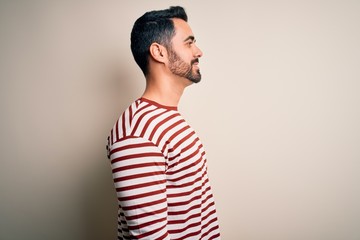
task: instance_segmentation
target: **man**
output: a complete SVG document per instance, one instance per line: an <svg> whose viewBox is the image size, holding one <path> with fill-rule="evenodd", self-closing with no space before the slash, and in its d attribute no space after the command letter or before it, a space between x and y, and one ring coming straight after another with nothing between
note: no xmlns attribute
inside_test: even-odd
<svg viewBox="0 0 360 240"><path fill-rule="evenodd" d="M119 204L118 221L118 239L141 239L158 240L162 239L181 240L220 239L219 227L212 193L207 175L206 158L205 151L199 139L177 110L177 106L184 89L188 86L201 80L201 76L199 68L199 59L202 55L201 50L195 45L195 38L187 22L187 15L182 7L171 7L165 10L147 12L135 22L131 35L131 49L135 60L143 72L146 79L146 86L143 96L128 107L115 124L108 139L107 147Z"/></svg>

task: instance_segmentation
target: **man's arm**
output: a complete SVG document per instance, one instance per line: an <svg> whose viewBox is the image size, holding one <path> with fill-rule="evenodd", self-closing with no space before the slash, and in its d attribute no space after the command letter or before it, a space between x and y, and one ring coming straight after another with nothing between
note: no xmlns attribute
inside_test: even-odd
<svg viewBox="0 0 360 240"><path fill-rule="evenodd" d="M151 142L141 138L135 137L129 137L113 144L110 150L109 155L111 162L113 177L118 199L118 202L124 216L129 233L131 239L148 239L157 240L170 239L167 229L167 200L166 189L165 166L165 158L159 149Z"/></svg>

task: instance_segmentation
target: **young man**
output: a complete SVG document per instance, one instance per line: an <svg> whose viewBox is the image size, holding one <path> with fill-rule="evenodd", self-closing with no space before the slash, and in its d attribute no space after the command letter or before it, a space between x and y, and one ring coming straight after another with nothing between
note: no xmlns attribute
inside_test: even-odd
<svg viewBox="0 0 360 240"><path fill-rule="evenodd" d="M118 239L181 240L220 239L219 227L212 193L207 174L206 157L204 149L199 139L177 110L177 105L184 90L187 86L200 81L199 59L202 55L201 51L196 45L193 33L187 22L187 15L182 7L171 7L165 10L147 12L135 22L131 35L131 49L135 60L145 75L146 81L146 88L142 97L128 107L115 124L108 139L107 147L119 204L118 221Z"/></svg>

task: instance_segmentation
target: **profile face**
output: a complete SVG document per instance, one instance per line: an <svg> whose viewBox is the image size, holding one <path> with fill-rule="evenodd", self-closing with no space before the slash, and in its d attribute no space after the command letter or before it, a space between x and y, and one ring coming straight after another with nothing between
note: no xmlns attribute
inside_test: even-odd
<svg viewBox="0 0 360 240"><path fill-rule="evenodd" d="M201 79L201 75L199 65L199 59L203 54L199 48L195 44L196 40L189 25L183 19L173 19L175 31L175 34L171 42L171 47L169 50L169 69L173 74L187 79L194 83L198 83Z"/></svg>

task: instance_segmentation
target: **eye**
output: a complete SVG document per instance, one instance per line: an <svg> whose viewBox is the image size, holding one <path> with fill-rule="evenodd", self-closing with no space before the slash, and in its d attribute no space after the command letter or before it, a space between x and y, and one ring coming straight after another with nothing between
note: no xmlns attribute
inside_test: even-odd
<svg viewBox="0 0 360 240"><path fill-rule="evenodd" d="M192 40L190 41L189 41L186 43L188 46L192 46L196 41L197 40Z"/></svg>

